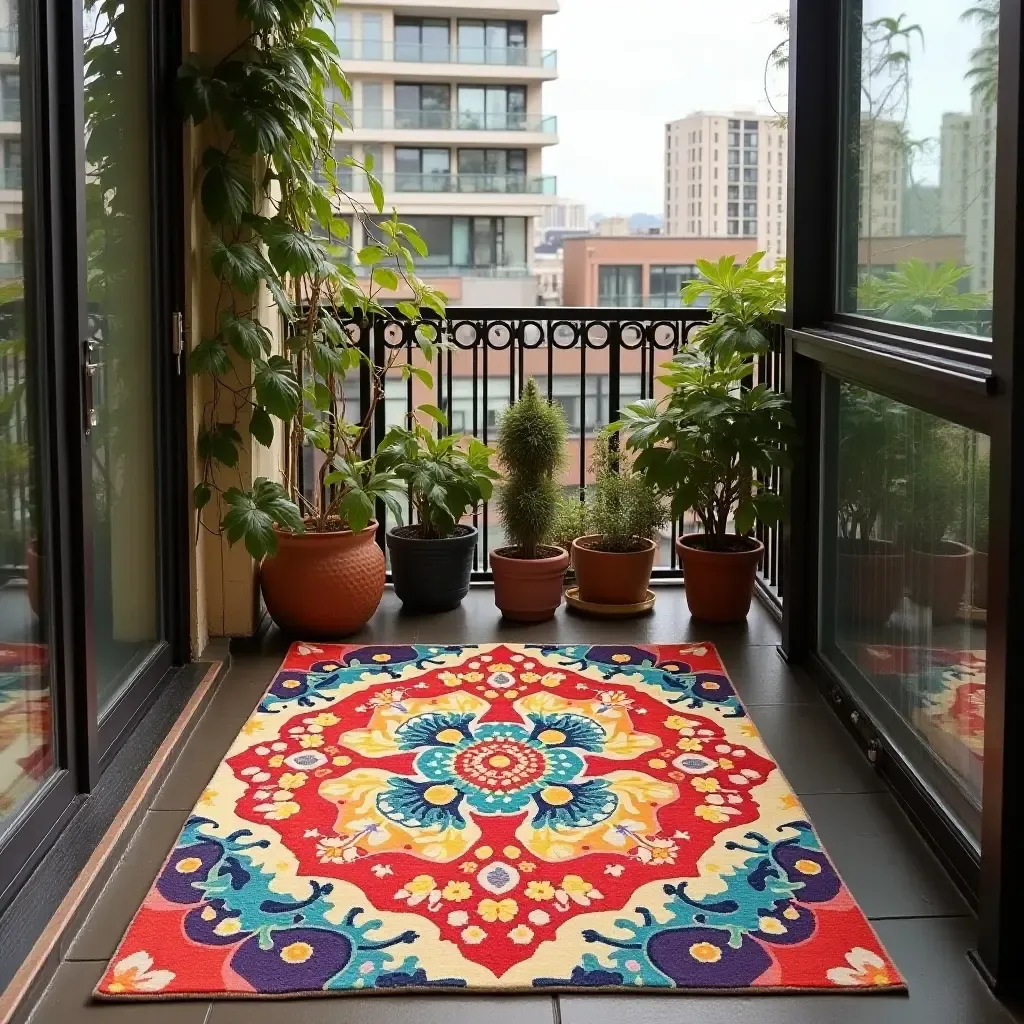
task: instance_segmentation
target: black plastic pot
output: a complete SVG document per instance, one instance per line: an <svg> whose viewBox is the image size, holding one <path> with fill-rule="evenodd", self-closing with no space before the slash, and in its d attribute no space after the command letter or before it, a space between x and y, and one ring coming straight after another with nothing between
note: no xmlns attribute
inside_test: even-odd
<svg viewBox="0 0 1024 1024"><path fill-rule="evenodd" d="M473 527L459 526L455 536L443 539L424 539L419 536L418 527L394 527L387 533L387 543L390 554L392 578L396 593L408 611L423 613L444 612L458 607L469 591L473 560L478 531Z"/></svg>

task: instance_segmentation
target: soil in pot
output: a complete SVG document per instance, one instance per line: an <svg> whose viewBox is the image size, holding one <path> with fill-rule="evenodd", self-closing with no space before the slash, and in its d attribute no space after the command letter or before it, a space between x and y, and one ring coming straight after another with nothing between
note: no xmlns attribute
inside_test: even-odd
<svg viewBox="0 0 1024 1024"><path fill-rule="evenodd" d="M626 605L641 604L646 598L657 549L653 540L639 542L637 551L611 552L600 550L600 535L588 535L573 542L572 556L580 600L594 604Z"/></svg>
<svg viewBox="0 0 1024 1024"><path fill-rule="evenodd" d="M678 539L676 547L683 566L686 600L692 616L699 620L718 623L742 622L748 614L753 594L755 575L764 553L763 544L753 538L730 536L726 539L727 548L711 549L706 535L694 534Z"/></svg>
<svg viewBox="0 0 1024 1024"><path fill-rule="evenodd" d="M905 585L905 559L903 551L892 542L880 540L860 540L840 538L837 543L837 564L839 613L843 621L858 624L884 624L902 602Z"/></svg>
<svg viewBox="0 0 1024 1024"><path fill-rule="evenodd" d="M491 553L490 562L494 577L495 603L506 619L516 622L541 622L553 618L562 600L564 574L569 562L569 555L564 549L557 547L543 547L541 551L543 558L525 559L516 548L502 548Z"/></svg>
<svg viewBox="0 0 1024 1024"><path fill-rule="evenodd" d="M394 527L387 535L394 589L407 611L419 613L437 613L451 610L459 606L469 591L478 532L474 527L458 526L452 538L423 538L420 526Z"/></svg>
<svg viewBox="0 0 1024 1024"><path fill-rule="evenodd" d="M931 608L933 623L949 623L957 618L961 605L969 601L968 583L974 550L959 542L941 541L935 544L915 548L911 553L911 597L918 606Z"/></svg>
<svg viewBox="0 0 1024 1024"><path fill-rule="evenodd" d="M340 638L357 631L372 617L382 598L385 584L385 560L383 551L376 543L377 522L373 522L359 534L348 531L310 532L300 535L277 531L278 553L263 560L260 573L261 587L268 611L283 631L302 638Z"/></svg>

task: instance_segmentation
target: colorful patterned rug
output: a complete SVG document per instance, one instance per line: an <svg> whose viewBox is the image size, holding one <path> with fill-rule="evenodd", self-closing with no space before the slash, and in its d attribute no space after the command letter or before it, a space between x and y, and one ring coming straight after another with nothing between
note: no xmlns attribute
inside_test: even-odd
<svg viewBox="0 0 1024 1024"><path fill-rule="evenodd" d="M903 980L830 861L793 792L773 762L710 645L644 647L520 645L366 647L296 644L204 793L95 991L101 999L269 997L420 990L569 991L667 989L732 992L905 990Z"/></svg>

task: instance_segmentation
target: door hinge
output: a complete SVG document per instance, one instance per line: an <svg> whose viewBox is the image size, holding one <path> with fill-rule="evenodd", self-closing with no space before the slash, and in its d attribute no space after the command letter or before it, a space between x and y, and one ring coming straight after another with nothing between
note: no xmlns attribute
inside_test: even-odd
<svg viewBox="0 0 1024 1024"><path fill-rule="evenodd" d="M186 345L186 332L183 312L175 310L172 314L172 351L175 357L177 373L180 375L182 371L182 360Z"/></svg>

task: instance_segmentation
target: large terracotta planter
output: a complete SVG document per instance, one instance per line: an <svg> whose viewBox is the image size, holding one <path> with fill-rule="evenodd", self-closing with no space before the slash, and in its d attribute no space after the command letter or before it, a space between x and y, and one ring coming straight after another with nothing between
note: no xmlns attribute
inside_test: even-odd
<svg viewBox="0 0 1024 1024"><path fill-rule="evenodd" d="M904 595L905 581L905 555L893 542L878 540L851 540L839 539L837 552L838 600L840 615L843 621L856 624L884 624L898 607Z"/></svg>
<svg viewBox="0 0 1024 1024"><path fill-rule="evenodd" d="M712 551L697 546L705 535L690 535L676 540L676 547L683 566L686 600L692 616L699 620L717 623L743 622L748 614L752 598L756 571L764 554L764 546L754 538L729 538L744 549L732 551Z"/></svg>
<svg viewBox="0 0 1024 1024"><path fill-rule="evenodd" d="M575 570L580 600L589 603L616 605L641 604L646 598L657 549L653 541L648 540L645 547L635 552L612 552L602 551L590 546L600 539L599 535L590 535L576 539L572 546L572 560Z"/></svg>
<svg viewBox="0 0 1024 1024"><path fill-rule="evenodd" d="M551 553L542 558L528 559L513 557L514 549L504 548L491 553L490 562L494 577L495 603L506 619L516 622L542 622L553 618L562 600L563 577L569 561L569 555L563 548L547 547L544 551Z"/></svg>
<svg viewBox="0 0 1024 1024"><path fill-rule="evenodd" d="M916 549L911 552L911 597L918 606L931 608L933 623L947 623L956 619L962 604L969 600L968 581L974 552L969 546L953 541L941 541L927 549L921 550Z"/></svg>
<svg viewBox="0 0 1024 1024"><path fill-rule="evenodd" d="M373 522L361 532L341 531L298 535L277 531L278 553L263 560L261 567L261 587L267 608L277 625L286 632L305 638L326 638L343 637L359 630L373 615L381 600L385 584L385 557L375 540L377 524Z"/></svg>

